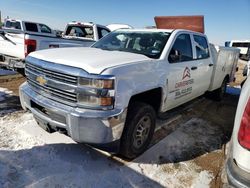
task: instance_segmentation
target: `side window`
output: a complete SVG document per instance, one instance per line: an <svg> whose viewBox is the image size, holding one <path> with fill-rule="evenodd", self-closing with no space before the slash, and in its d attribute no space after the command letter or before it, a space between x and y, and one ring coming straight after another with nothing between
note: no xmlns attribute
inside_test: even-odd
<svg viewBox="0 0 250 188"><path fill-rule="evenodd" d="M202 59L207 58L209 57L209 53L208 44L206 38L202 36L194 35L195 46L196 50L197 59Z"/></svg>
<svg viewBox="0 0 250 188"><path fill-rule="evenodd" d="M20 22L13 22L7 21L5 25L6 28L19 29L21 29L21 25Z"/></svg>
<svg viewBox="0 0 250 188"><path fill-rule="evenodd" d="M93 39L94 35L93 31L93 27L76 26L75 26L68 26L66 33L67 36L71 36L80 37L90 38Z"/></svg>
<svg viewBox="0 0 250 188"><path fill-rule="evenodd" d="M38 32L37 24L33 23L30 23L26 22L25 25L27 31L34 32Z"/></svg>
<svg viewBox="0 0 250 188"><path fill-rule="evenodd" d="M98 29L97 27L98 31L99 39L103 37L109 33L109 31L107 29L98 27Z"/></svg>
<svg viewBox="0 0 250 188"><path fill-rule="evenodd" d="M170 63L175 63L187 61L193 60L192 46L191 44L190 35L188 34L182 34L177 37L171 50L169 55L168 59Z"/></svg>
<svg viewBox="0 0 250 188"><path fill-rule="evenodd" d="M42 33L51 33L51 29L47 26L43 24L39 24L40 30Z"/></svg>

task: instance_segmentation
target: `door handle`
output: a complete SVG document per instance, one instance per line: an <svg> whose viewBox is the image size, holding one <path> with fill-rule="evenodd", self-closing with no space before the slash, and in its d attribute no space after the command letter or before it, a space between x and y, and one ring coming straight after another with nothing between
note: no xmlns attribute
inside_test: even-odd
<svg viewBox="0 0 250 188"><path fill-rule="evenodd" d="M191 67L191 70L196 70L198 68L196 67Z"/></svg>
<svg viewBox="0 0 250 188"><path fill-rule="evenodd" d="M209 64L209 67L213 66L213 64Z"/></svg>

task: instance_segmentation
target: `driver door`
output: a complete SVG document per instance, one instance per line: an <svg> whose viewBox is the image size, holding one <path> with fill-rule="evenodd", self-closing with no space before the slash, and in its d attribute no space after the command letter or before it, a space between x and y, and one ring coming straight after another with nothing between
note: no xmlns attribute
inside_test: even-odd
<svg viewBox="0 0 250 188"><path fill-rule="evenodd" d="M194 56L193 49L191 41L191 35L188 33L182 33L177 36L173 44L168 57L169 66L168 67L168 82L167 89L168 91L167 96L167 100L165 106L167 110L173 108L190 100L195 97L198 89L196 83L198 80L198 63L194 60Z"/></svg>

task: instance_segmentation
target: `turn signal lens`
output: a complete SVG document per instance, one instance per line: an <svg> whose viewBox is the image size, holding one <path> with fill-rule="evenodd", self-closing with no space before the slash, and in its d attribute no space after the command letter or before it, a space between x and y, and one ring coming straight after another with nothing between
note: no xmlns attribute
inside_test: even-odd
<svg viewBox="0 0 250 188"><path fill-rule="evenodd" d="M87 106L109 106L113 105L113 97L102 97L92 96L88 96L80 94L78 96L78 100L79 104Z"/></svg>
<svg viewBox="0 0 250 188"><path fill-rule="evenodd" d="M240 128L238 134L238 140L241 146L249 150L250 150L250 97L245 108L241 121Z"/></svg>
<svg viewBox="0 0 250 188"><path fill-rule="evenodd" d="M100 101L100 106L111 106L113 103L113 98L111 97L107 97L105 98L101 98Z"/></svg>

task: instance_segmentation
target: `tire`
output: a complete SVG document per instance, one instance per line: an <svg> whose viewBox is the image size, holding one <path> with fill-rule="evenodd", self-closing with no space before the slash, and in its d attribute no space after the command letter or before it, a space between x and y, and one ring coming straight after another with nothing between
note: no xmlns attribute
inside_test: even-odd
<svg viewBox="0 0 250 188"><path fill-rule="evenodd" d="M217 101L221 101L223 98L226 92L227 82L227 78L225 78L222 83L221 87L216 90L212 92L212 98Z"/></svg>
<svg viewBox="0 0 250 188"><path fill-rule="evenodd" d="M246 80L246 78L243 82L242 80L241 87L242 89L244 84Z"/></svg>
<svg viewBox="0 0 250 188"><path fill-rule="evenodd" d="M132 159L136 157L145 151L148 147L153 136L155 128L156 114L154 109L150 105L143 103L139 102L135 102L130 105L128 109L128 113L124 129L121 140L120 154L125 157L129 159Z"/></svg>

